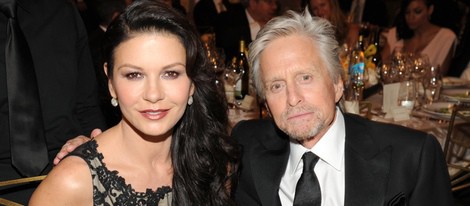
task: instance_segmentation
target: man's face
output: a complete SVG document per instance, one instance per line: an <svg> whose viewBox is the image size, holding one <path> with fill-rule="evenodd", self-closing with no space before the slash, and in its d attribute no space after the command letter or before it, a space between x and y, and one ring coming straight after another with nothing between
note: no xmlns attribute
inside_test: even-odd
<svg viewBox="0 0 470 206"><path fill-rule="evenodd" d="M317 16L330 20L331 16L331 4L330 0L310 0L310 6L312 11L315 16Z"/></svg>
<svg viewBox="0 0 470 206"><path fill-rule="evenodd" d="M250 15L252 15L255 20L260 23L264 24L274 17L276 14L278 6L277 1L278 0L250 0L250 6L249 10L251 10Z"/></svg>
<svg viewBox="0 0 470 206"><path fill-rule="evenodd" d="M309 140L313 138L319 139L329 128L335 117L336 108L335 103L341 98L343 91L343 82L338 78L338 83L334 84L325 66L327 63L322 60L319 55L318 50L312 40L304 36L294 34L286 37L282 37L271 42L267 46L260 56L260 64L261 78L265 92L265 96L268 108L278 127L292 138L300 141Z"/></svg>

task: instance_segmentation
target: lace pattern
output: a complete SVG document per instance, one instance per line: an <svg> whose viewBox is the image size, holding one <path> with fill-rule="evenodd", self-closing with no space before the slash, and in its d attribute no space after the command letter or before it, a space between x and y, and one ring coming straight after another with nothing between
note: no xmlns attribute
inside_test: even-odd
<svg viewBox="0 0 470 206"><path fill-rule="evenodd" d="M103 161L103 155L97 151L98 144L93 140L80 146L68 155L78 156L85 160L89 166L92 177L93 185L93 197L94 205L99 206L107 206L111 205L120 206L134 205L141 206L151 205L170 206L172 198L171 188L168 186L159 187L155 192L151 189L147 189L146 192L136 192L130 184L126 184L124 178L118 175L118 171L110 171L108 169Z"/></svg>

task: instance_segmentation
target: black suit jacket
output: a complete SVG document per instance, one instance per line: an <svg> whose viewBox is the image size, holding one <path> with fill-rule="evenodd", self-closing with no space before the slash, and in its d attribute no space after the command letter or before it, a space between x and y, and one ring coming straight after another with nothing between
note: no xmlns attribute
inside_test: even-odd
<svg viewBox="0 0 470 206"><path fill-rule="evenodd" d="M38 84L48 149L55 152L69 139L81 135L89 135L93 128L105 128L104 118L98 102L95 73L90 54L86 30L76 8L71 1L65 0L17 0L18 4L17 14L19 23L29 45L33 58ZM4 53L6 33L5 29L6 17L0 13L0 159L9 159L10 154L8 126L8 106L6 90ZM50 153L50 159L54 157L56 153Z"/></svg>
<svg viewBox="0 0 470 206"><path fill-rule="evenodd" d="M373 122L358 116L345 114L346 133L345 152L345 205L369 205L373 206L384 205L452 205L452 198L450 190L449 178L441 147L434 137L425 133L394 125ZM235 192L235 197L238 204L243 206L262 205L269 206L280 205L278 191L281 179L285 171L290 150L288 137L274 126L273 120L252 120L241 122L233 129L232 134L239 142L242 148L242 161L238 186Z"/></svg>
<svg viewBox="0 0 470 206"><path fill-rule="evenodd" d="M217 47L223 48L225 52L227 60L231 60L233 57L238 55L239 51L239 43L242 38L245 42L246 47L252 42L251 36L250 29L247 17L245 12L245 8L240 4L233 4L230 9L225 12L220 13L217 18L215 30L216 36L216 43Z"/></svg>

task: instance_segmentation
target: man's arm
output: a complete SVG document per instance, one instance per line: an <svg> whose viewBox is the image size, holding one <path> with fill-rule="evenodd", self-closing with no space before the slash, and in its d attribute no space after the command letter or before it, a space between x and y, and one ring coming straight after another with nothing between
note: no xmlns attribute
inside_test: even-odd
<svg viewBox="0 0 470 206"><path fill-rule="evenodd" d="M409 205L453 205L453 199L450 186L450 180L447 167L441 147L434 136L428 135L422 149L420 157L420 164L418 168L418 178L413 192L410 198Z"/></svg>
<svg viewBox="0 0 470 206"><path fill-rule="evenodd" d="M57 154L53 161L54 165L57 165L62 159L76 148L82 144L92 139L102 133L103 132L99 129L95 129L90 133L91 138L81 135L69 140L63 145L61 149Z"/></svg>

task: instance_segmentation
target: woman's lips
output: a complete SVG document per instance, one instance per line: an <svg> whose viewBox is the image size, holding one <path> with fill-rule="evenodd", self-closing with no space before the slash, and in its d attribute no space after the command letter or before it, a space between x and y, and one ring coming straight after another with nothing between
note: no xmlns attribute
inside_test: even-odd
<svg viewBox="0 0 470 206"><path fill-rule="evenodd" d="M155 120L159 120L163 118L168 114L169 110L170 109L161 109L159 110L145 110L141 111L141 114L148 119Z"/></svg>

